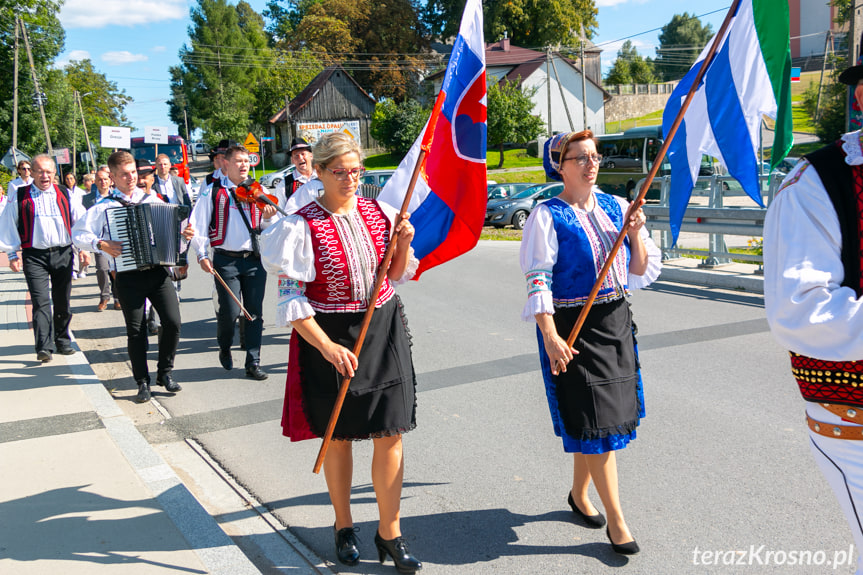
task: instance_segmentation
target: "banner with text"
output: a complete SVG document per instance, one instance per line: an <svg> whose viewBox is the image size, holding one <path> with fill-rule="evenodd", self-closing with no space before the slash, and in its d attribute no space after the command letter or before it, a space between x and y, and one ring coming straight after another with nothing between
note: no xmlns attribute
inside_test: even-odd
<svg viewBox="0 0 863 575"><path fill-rule="evenodd" d="M362 146L360 135L360 124L359 120L352 120L350 121L318 122L308 122L296 124L297 135L313 145L320 136L327 133L336 132L343 132L353 137Z"/></svg>

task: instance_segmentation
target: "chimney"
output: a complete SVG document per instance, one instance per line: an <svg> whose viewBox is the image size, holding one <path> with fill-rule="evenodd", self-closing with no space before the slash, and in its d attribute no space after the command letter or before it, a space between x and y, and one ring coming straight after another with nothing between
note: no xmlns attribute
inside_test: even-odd
<svg viewBox="0 0 863 575"><path fill-rule="evenodd" d="M509 40L507 31L504 31L504 36L501 40L500 43L501 49L505 52L509 52L510 50L510 38Z"/></svg>

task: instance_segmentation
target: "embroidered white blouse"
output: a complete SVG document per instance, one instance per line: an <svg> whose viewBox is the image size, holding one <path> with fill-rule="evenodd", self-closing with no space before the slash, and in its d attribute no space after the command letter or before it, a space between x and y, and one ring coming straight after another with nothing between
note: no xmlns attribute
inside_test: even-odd
<svg viewBox="0 0 863 575"><path fill-rule="evenodd" d="M521 267L529 281L528 290L529 296L522 312L522 320L533 321L536 314L555 314L551 290L547 288L537 290L530 285L533 270L552 270L557 261L557 255L559 246L551 212L547 206L540 204L531 213L524 227L520 256ZM640 276L629 273L627 283L630 290L644 288L657 279L661 271L661 252L652 240L647 230L643 228L639 231L648 251L648 267L644 274ZM625 214L629 204L625 199L615 197ZM586 218L585 221L595 225L596 218ZM596 201L595 206L600 206ZM593 190L599 191L598 187Z"/></svg>
<svg viewBox="0 0 863 575"><path fill-rule="evenodd" d="M305 283L313 281L316 277L315 256L313 249L310 229L304 217L292 213L267 228L261 236L261 253L262 263L269 273L279 274L279 279L276 320L277 325L283 327L288 326L292 321L316 315L305 295ZM356 208L346 215L333 214L337 220L337 227L350 233L354 230L362 230L363 222ZM414 256L411 248L408 266L402 277L390 282L394 285L404 283L413 277L420 263ZM356 286L360 291L364 290L370 292L375 280L375 269L367 269L363 278L363 286ZM381 208L392 226L399 212L387 204L380 203ZM355 241L371 241L366 233L353 233ZM322 209L327 209L317 202ZM354 257L354 253L347 256Z"/></svg>

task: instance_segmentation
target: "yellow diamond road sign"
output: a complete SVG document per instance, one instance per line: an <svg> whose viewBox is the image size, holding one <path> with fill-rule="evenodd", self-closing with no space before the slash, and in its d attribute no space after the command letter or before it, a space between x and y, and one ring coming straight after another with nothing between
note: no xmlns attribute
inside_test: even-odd
<svg viewBox="0 0 863 575"><path fill-rule="evenodd" d="M251 132L249 132L244 142L244 147L250 152L256 153L259 152L259 144Z"/></svg>

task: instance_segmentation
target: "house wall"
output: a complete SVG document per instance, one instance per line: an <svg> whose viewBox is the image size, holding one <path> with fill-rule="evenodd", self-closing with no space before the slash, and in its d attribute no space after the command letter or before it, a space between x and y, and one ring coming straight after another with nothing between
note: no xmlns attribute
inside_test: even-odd
<svg viewBox="0 0 863 575"><path fill-rule="evenodd" d="M551 79L551 132L567 132L572 130L579 131L584 129L584 118L582 102L582 76L577 70L561 59L555 58L554 66L550 67ZM605 134L605 117L604 94L595 84L587 82L587 127L597 134ZM525 87L537 87L536 93L532 97L535 104L534 110L546 123L546 134L548 126L548 75L546 71L547 63L543 65L522 82ZM568 119L555 73L555 66L560 77L566 103L572 122L572 127Z"/></svg>

